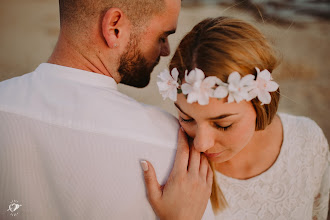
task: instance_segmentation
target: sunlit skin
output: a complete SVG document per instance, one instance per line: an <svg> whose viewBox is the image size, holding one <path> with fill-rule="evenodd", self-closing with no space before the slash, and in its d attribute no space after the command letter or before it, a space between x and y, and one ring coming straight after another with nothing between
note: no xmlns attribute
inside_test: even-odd
<svg viewBox="0 0 330 220"><path fill-rule="evenodd" d="M178 110L180 124L186 132L193 140L193 147L207 156L209 160L215 162L217 170L225 175L235 178L242 179L247 179L260 174L272 166L279 154L282 141L282 127L280 119L277 115L271 124L261 131L255 131L256 113L251 102L243 101L239 103L226 103L226 99L219 100L211 97L209 104L203 106L196 103L189 104L183 94L179 94L177 102L175 104Z"/></svg>
<svg viewBox="0 0 330 220"><path fill-rule="evenodd" d="M167 11L153 17L149 22L147 27L140 36L139 47L141 51L149 63L154 63L159 60L160 56L168 56L170 53L170 48L168 40L168 36L176 32L178 18L181 7L181 1L175 0L165 0L166 6L166 10Z"/></svg>
<svg viewBox="0 0 330 220"><path fill-rule="evenodd" d="M150 75L154 68L159 62L161 56L168 56L170 53L170 48L168 40L168 36L176 32L178 15L181 7L181 1L175 0L164 0L166 6L164 10L160 13L153 15L150 20L144 22L146 22L143 27L139 29L133 28L131 34L129 43L126 46L126 50L121 56L118 71L121 77L121 83L139 88L142 88L148 85L150 81Z"/></svg>

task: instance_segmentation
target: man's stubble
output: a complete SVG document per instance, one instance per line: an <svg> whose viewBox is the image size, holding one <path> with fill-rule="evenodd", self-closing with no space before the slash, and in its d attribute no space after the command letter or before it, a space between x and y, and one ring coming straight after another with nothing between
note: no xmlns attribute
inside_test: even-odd
<svg viewBox="0 0 330 220"><path fill-rule="evenodd" d="M121 83L127 85L139 88L142 88L148 85L150 81L150 76L155 66L159 63L160 57L154 62L150 64L144 56L139 48L139 39L137 36L131 35L129 43L127 46L126 51L120 58L120 63L118 69L118 71L121 77Z"/></svg>

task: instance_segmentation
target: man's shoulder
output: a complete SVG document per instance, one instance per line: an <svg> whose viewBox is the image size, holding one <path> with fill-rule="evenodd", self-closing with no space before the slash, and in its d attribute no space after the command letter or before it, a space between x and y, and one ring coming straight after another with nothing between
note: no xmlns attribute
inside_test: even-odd
<svg viewBox="0 0 330 220"><path fill-rule="evenodd" d="M147 113L148 114L153 118L159 123L166 123L170 126L177 128L179 128L179 124L177 118L171 114L160 108L159 107L145 104L142 104L143 107Z"/></svg>
<svg viewBox="0 0 330 220"><path fill-rule="evenodd" d="M136 140L154 143L157 145L172 148L176 148L177 134L179 126L177 119L170 114L156 107L141 103L114 89L110 89L106 87L98 87L75 80L54 80L50 78L50 74L42 74L35 71L28 74L5 81L0 84L0 110L11 113L13 113L36 120L76 129L101 133L118 137L132 138Z"/></svg>
<svg viewBox="0 0 330 220"><path fill-rule="evenodd" d="M5 106L9 105L15 101L17 96L20 95L25 94L23 95L27 96L30 94L26 91L29 86L30 86L31 78L32 78L34 74L33 73L35 72L31 72L25 74L21 76L19 76L9 79L0 82L0 106Z"/></svg>
<svg viewBox="0 0 330 220"><path fill-rule="evenodd" d="M20 76L17 76L0 82L0 89L3 89L1 90L12 88L14 86L16 87L17 85L22 84L30 80L30 79L33 75L34 71L31 72L27 73L26 73Z"/></svg>
<svg viewBox="0 0 330 220"><path fill-rule="evenodd" d="M146 132L148 130L150 131L146 133L155 135L160 140L167 143L172 147L176 147L177 141L177 137L179 126L178 120L174 116L167 112L155 106L148 105L140 103L140 104L142 108L140 108L140 114L144 116L143 122L145 123Z"/></svg>

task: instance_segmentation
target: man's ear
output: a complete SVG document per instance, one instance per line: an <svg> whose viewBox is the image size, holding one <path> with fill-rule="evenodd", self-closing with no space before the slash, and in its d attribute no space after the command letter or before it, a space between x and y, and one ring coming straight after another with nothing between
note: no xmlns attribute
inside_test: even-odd
<svg viewBox="0 0 330 220"><path fill-rule="evenodd" d="M126 38L129 39L130 24L127 18L121 10L117 8L110 8L105 14L102 21L102 30L103 36L109 48L118 48L123 42Z"/></svg>

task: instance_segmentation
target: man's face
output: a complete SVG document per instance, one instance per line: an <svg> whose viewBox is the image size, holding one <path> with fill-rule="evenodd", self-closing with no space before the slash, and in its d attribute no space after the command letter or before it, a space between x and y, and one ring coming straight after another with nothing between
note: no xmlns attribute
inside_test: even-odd
<svg viewBox="0 0 330 220"><path fill-rule="evenodd" d="M154 68L159 62L161 56L168 56L170 53L170 49L168 41L168 36L176 32L177 22L181 6L181 0L165 0L166 4L166 9L160 14L153 16L142 32L137 35L131 34L129 43L126 52L121 56L118 71L122 78L120 83L140 88L147 86L150 80L150 75Z"/></svg>

